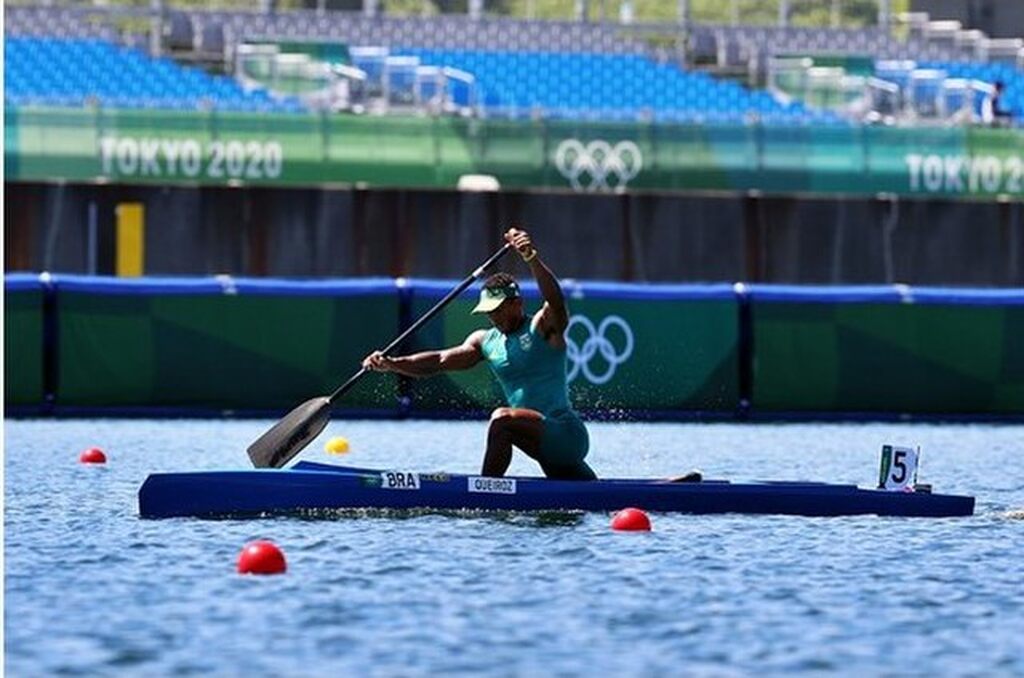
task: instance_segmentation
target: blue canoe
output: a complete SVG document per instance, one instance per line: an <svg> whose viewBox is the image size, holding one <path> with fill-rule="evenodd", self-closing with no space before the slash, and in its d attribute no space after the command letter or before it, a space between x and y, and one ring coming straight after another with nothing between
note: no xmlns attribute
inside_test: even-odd
<svg viewBox="0 0 1024 678"><path fill-rule="evenodd" d="M657 480L623 479L573 482L520 477L490 478L449 473L428 473L378 470L302 462L287 470L254 470L151 474L139 490L139 513L142 518L252 516L283 514L302 514L345 509L394 509L534 511L615 511L632 506L650 511L701 514L736 513L817 516L875 515L917 517L944 517L973 515L974 497L933 494L929 492L892 492L847 485L807 482L763 482L735 483L719 480L678 483Z"/></svg>

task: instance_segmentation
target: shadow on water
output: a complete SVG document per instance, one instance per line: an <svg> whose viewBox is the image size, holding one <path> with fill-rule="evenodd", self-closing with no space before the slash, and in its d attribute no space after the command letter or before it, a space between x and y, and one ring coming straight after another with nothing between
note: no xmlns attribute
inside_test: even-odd
<svg viewBox="0 0 1024 678"><path fill-rule="evenodd" d="M385 508L336 508L332 509L305 509L296 511L222 514L185 518L185 520L214 521L232 521L242 519L264 519L312 522L373 519L396 520L406 520L432 516L441 516L459 519L484 520L524 527L574 527L583 523L585 511L537 511L525 512L490 510L456 509L407 509Z"/></svg>

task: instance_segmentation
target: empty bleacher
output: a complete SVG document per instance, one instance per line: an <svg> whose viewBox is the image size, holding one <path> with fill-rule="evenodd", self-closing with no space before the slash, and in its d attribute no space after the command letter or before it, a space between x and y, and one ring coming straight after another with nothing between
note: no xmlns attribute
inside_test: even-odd
<svg viewBox="0 0 1024 678"><path fill-rule="evenodd" d="M126 36L111 19L109 12L93 12L83 8L52 6L16 6L5 6L4 23L5 37L20 37L31 36L55 38L96 38L119 42Z"/></svg>
<svg viewBox="0 0 1024 678"><path fill-rule="evenodd" d="M493 116L711 122L842 123L844 115L856 119L873 104L867 87L865 101L831 110L806 103L779 90L754 89L692 69L694 61L740 72L746 82L772 84L771 64L781 55L867 55L887 63L915 62L913 68L941 73L950 79L949 102L960 96L976 99L997 79L1008 84L1003 102L1020 120L1024 99L1014 48L948 22L929 22L914 14L902 38L886 27L840 28L690 24L685 35L679 27L443 15L424 17L367 16L356 12L297 10L274 12L171 9L158 16L139 8L131 10L135 31L121 29L112 11L90 6L7 7L7 100L16 103L99 104L134 107L155 106L186 109L215 106L228 110L293 111L305 109L295 97L271 95L247 80L248 90L236 83L114 45L150 46L139 25L151 20L162 29L163 47L181 61L202 52L228 70L236 67L237 46L256 41L320 41L374 48L392 59L389 106L362 106L357 98L367 92L356 86L347 104L309 103L315 108L379 112L422 106L421 92L403 93L401 87L436 87L428 73L445 87L447 68L465 75L470 88L429 111ZM926 89L946 87L924 80L913 85L926 93L910 103L908 84L880 73L874 85L899 87L898 102L887 105L911 120L939 120L952 103L932 105ZM65 43L70 52L61 55L61 45L39 46L40 37L87 38ZM1001 53L1008 56L1005 63L982 63ZM372 72L377 65L357 61L354 65ZM899 115L873 118L899 123ZM76 59L87 65L81 69L67 66ZM672 47L657 38L669 35Z"/></svg>
<svg viewBox="0 0 1024 678"><path fill-rule="evenodd" d="M227 49L232 42L265 37L341 40L353 44L403 45L439 49L583 52L623 54L648 53L658 49L648 36L687 38L691 49L705 55L722 55L725 59L762 60L775 54L794 51L821 50L838 53L867 53L882 59L955 60L981 60L1011 48L1014 58L1020 57L1022 44L1010 45L1008 40L990 40L980 31L965 29L956 21L930 21L927 14L909 13L899 18L906 29L899 38L886 26L839 28L690 22L687 26L568 21L534 21L509 17L487 16L475 19L461 13L414 17L368 16L360 12L342 11L291 10L266 13L255 11L217 11L183 8L166 10L159 19L201 43L205 33L214 44L222 38ZM6 32L10 35L47 35L53 37L99 37L129 41L140 41L138 22L156 17L144 8L61 5L26 6L6 6ZM126 13L137 21L134 32L120 28Z"/></svg>
<svg viewBox="0 0 1024 678"><path fill-rule="evenodd" d="M167 59L154 59L134 48L119 47L106 40L94 38L57 39L37 37L8 37L4 44L5 101L17 105L85 106L94 105L128 108L156 108L185 110L208 109L283 113L303 111L305 107L295 98L274 99L265 91L245 91L233 78L212 76L198 69L183 67Z"/></svg>
<svg viewBox="0 0 1024 678"><path fill-rule="evenodd" d="M743 66L764 64L769 57L780 54L799 53L869 54L881 59L929 59L950 61L969 57L951 46L938 45L919 38L898 39L885 29L874 27L855 29L806 27L752 26L719 26L706 24L694 26L695 39L723 66Z"/></svg>
<svg viewBox="0 0 1024 678"><path fill-rule="evenodd" d="M1024 120L1024 72L1005 63L935 62L922 62L917 65L921 68L936 70L945 74L947 78L971 82L991 83L1002 82L1005 87L1002 99L1002 106L1009 111L1015 120Z"/></svg>
<svg viewBox="0 0 1024 678"><path fill-rule="evenodd" d="M841 118L831 113L811 110L799 103L781 104L765 91L751 91L737 83L718 80L704 73L684 71L673 65L657 63L642 55L421 49L396 49L395 54L418 58L422 63L446 66L473 73L480 84L488 114L512 117L523 117L540 114L549 118L624 120L650 119L665 122L743 122L755 117L762 120L804 122L839 123Z"/></svg>
<svg viewBox="0 0 1024 678"><path fill-rule="evenodd" d="M489 18L474 20L464 16L406 17L387 18L366 16L349 12L318 13L298 10L293 12L264 15L234 12L190 12L195 22L222 24L229 35L236 40L270 36L281 38L331 39L358 45L412 45L424 48L499 49L509 51L555 50L565 52L635 53L644 50L642 45L620 37L615 26L575 22L529 21Z"/></svg>

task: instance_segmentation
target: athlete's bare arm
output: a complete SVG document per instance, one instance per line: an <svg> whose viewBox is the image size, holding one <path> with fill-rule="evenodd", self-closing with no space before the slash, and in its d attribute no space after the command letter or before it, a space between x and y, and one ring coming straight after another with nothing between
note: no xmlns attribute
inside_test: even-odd
<svg viewBox="0 0 1024 678"><path fill-rule="evenodd" d="M485 330L478 330L469 335L463 343L443 350L428 351L399 357L388 357L378 350L372 353L363 360L363 367L368 370L395 373L411 377L425 377L443 372L464 370L472 368L482 360L481 346Z"/></svg>

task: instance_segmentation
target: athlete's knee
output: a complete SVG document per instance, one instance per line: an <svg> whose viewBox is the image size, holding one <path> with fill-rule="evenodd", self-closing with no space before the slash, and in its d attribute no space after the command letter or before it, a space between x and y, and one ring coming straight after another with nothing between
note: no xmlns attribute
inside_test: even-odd
<svg viewBox="0 0 1024 678"><path fill-rule="evenodd" d="M492 412L488 429L489 440L506 439L511 439L514 422L514 417L510 408L498 408Z"/></svg>
<svg viewBox="0 0 1024 678"><path fill-rule="evenodd" d="M515 418L515 412L513 408L503 407L498 407L492 413L490 419L492 425L496 423L503 424L510 422Z"/></svg>

